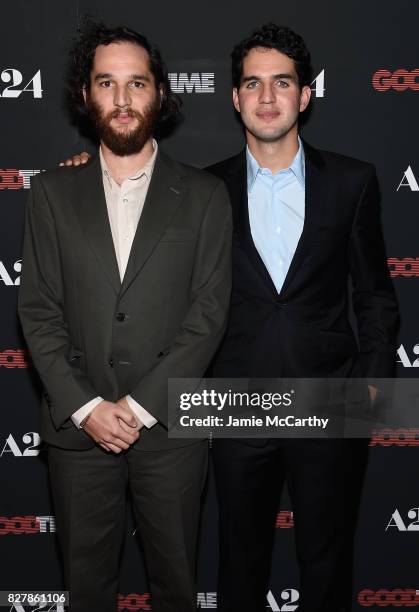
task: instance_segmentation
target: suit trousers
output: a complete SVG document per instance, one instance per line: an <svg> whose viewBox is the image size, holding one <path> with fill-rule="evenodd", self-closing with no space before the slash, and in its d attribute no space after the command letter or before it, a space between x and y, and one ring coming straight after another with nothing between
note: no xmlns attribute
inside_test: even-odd
<svg viewBox="0 0 419 612"><path fill-rule="evenodd" d="M276 516L284 481L288 484L294 516L296 550L300 576L299 612L349 612L351 608L353 549L357 516L368 455L368 439L273 439L246 444L243 440L214 440L213 453L219 510L220 552L218 595L218 612L266 612L266 595L269 589L272 550L274 545Z"/></svg>
<svg viewBox="0 0 419 612"><path fill-rule="evenodd" d="M70 591L70 612L85 612L89 611L116 612L120 553L125 531L125 512L127 485L130 489L136 522L142 542L152 602L153 612L192 612L196 610L195 566L201 495L207 474L208 448L207 441L200 441L180 448L154 451L141 451L138 444L119 454L108 453L97 446L83 451L62 449L50 446L48 450L50 475L57 527L57 532L63 554L66 589Z"/></svg>

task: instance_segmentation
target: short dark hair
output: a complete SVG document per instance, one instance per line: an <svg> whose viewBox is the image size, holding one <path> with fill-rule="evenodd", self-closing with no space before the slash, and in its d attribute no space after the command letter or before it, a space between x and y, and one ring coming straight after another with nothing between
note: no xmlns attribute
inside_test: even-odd
<svg viewBox="0 0 419 612"><path fill-rule="evenodd" d="M294 62L300 88L311 83L311 77L312 71L310 54L302 37L289 28L284 26L280 26L274 23L267 23L257 29L249 36L238 43L234 48L231 55L232 63L232 81L234 87L239 88L241 81L243 69L243 61L251 49L259 47L276 50L292 59Z"/></svg>
<svg viewBox="0 0 419 612"><path fill-rule="evenodd" d="M87 110L83 95L83 88L90 89L90 73L93 65L95 53L98 46L121 42L129 42L137 45L146 50L149 56L149 67L154 77L157 90L161 88L163 92L159 119L157 127L176 118L179 113L181 102L179 97L171 90L166 66L157 47L148 41L146 37L127 27L123 26L109 28L102 23L94 21L91 17L85 17L82 27L78 31L73 41L69 54L69 60L66 87L68 102L73 113L80 119L84 120L87 115Z"/></svg>

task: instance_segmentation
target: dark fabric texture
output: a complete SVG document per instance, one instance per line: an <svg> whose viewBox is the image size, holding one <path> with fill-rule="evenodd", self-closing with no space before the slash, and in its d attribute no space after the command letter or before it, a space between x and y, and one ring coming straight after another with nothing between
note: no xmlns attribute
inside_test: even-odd
<svg viewBox="0 0 419 612"><path fill-rule="evenodd" d="M374 167L367 163L332 153L317 150L304 142L306 175L305 216L303 231L282 289L278 293L253 242L249 223L245 151L207 169L226 182L233 208L233 286L227 331L211 367L211 374L217 378L328 378L365 377L367 383L394 375L399 319L396 298L389 276L380 219L379 190ZM260 612L265 611L274 534L274 523L283 482L288 481L294 511L300 579L300 612L334 612L351 609L353 544L360 497L367 459L368 440L273 440L251 439L216 440L213 448L220 517L220 558L218 604L220 612ZM351 327L349 316L350 303L355 314L356 328Z"/></svg>
<svg viewBox="0 0 419 612"><path fill-rule="evenodd" d="M143 430L139 444L142 448L153 449L184 445L184 440L168 439L167 384L170 377L199 377L204 373L222 338L225 329L231 282L231 208L224 184L210 174L176 163L159 152L125 274L121 285L106 207L99 157L95 157L85 166L52 170L35 177L28 201L23 257L23 269L19 299L19 312L25 337L45 389L42 411L41 435L45 441L63 448L82 449L92 447L94 442L84 433L76 429L70 418L75 411L97 395L111 402L129 394L160 422L152 428Z"/></svg>
<svg viewBox="0 0 419 612"><path fill-rule="evenodd" d="M125 511L126 489L129 482L138 531L142 542L153 609L157 612L195 612L196 605L195 569L200 500L207 472L208 445L205 440L179 448L153 451L141 451L133 447L118 455L107 453L98 447L80 451L49 447L49 466L58 534L64 561L65 584L70 593L70 612L85 612L90 609L104 612L115 612L118 589L119 558L125 530Z"/></svg>

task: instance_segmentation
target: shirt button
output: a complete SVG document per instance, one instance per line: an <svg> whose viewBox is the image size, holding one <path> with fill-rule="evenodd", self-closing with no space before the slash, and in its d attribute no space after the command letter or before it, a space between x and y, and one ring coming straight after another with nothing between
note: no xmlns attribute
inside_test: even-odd
<svg viewBox="0 0 419 612"><path fill-rule="evenodd" d="M128 202L128 199L127 198L123 198L123 202L126 203Z"/></svg>
<svg viewBox="0 0 419 612"><path fill-rule="evenodd" d="M120 312L116 314L116 317L117 321L122 322L125 320L126 316L126 314L122 312Z"/></svg>
<svg viewBox="0 0 419 612"><path fill-rule="evenodd" d="M281 232L281 228L279 226L276 228L276 232L279 234Z"/></svg>

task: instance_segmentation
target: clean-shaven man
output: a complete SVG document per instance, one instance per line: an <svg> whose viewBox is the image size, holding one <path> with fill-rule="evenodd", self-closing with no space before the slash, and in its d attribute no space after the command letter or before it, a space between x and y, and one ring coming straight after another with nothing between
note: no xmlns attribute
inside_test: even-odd
<svg viewBox="0 0 419 612"><path fill-rule="evenodd" d="M227 183L233 208L233 289L228 329L213 366L214 377L288 378L299 377L364 377L368 379L393 376L395 362L398 309L388 272L379 214L379 194L374 166L357 160L313 148L298 137L298 118L310 102L310 56L301 37L287 28L268 23L237 44L232 53L233 103L244 125L247 146L241 153L208 169ZM226 440L215 440L213 449L220 518L220 554L218 612L261 612L265 611L275 530L275 520L283 482L287 482L293 507L300 582L299 612L334 612L351 610L352 549L359 500L367 457L367 440L302 439ZM353 303L358 329L359 347L348 320L348 279L353 283ZM370 386L372 398L377 390Z"/></svg>
<svg viewBox="0 0 419 612"><path fill-rule="evenodd" d="M231 282L231 209L224 183L213 176L173 161L163 154L152 136L160 122L177 110L176 99L170 91L166 68L157 49L139 34L125 27L110 29L91 23L80 33L72 49L69 85L74 107L88 115L101 143L98 154L86 165L66 171L57 169L35 177L28 202L19 308L24 333L46 393L42 405L42 436L48 445L49 467L57 524L72 612L116 610L119 556L124 532L126 487L130 488L145 556L154 612L192 612L196 607L194 576L200 497L207 466L207 441L169 439L167 432L167 384L170 377L201 377L217 349L225 329Z"/></svg>

